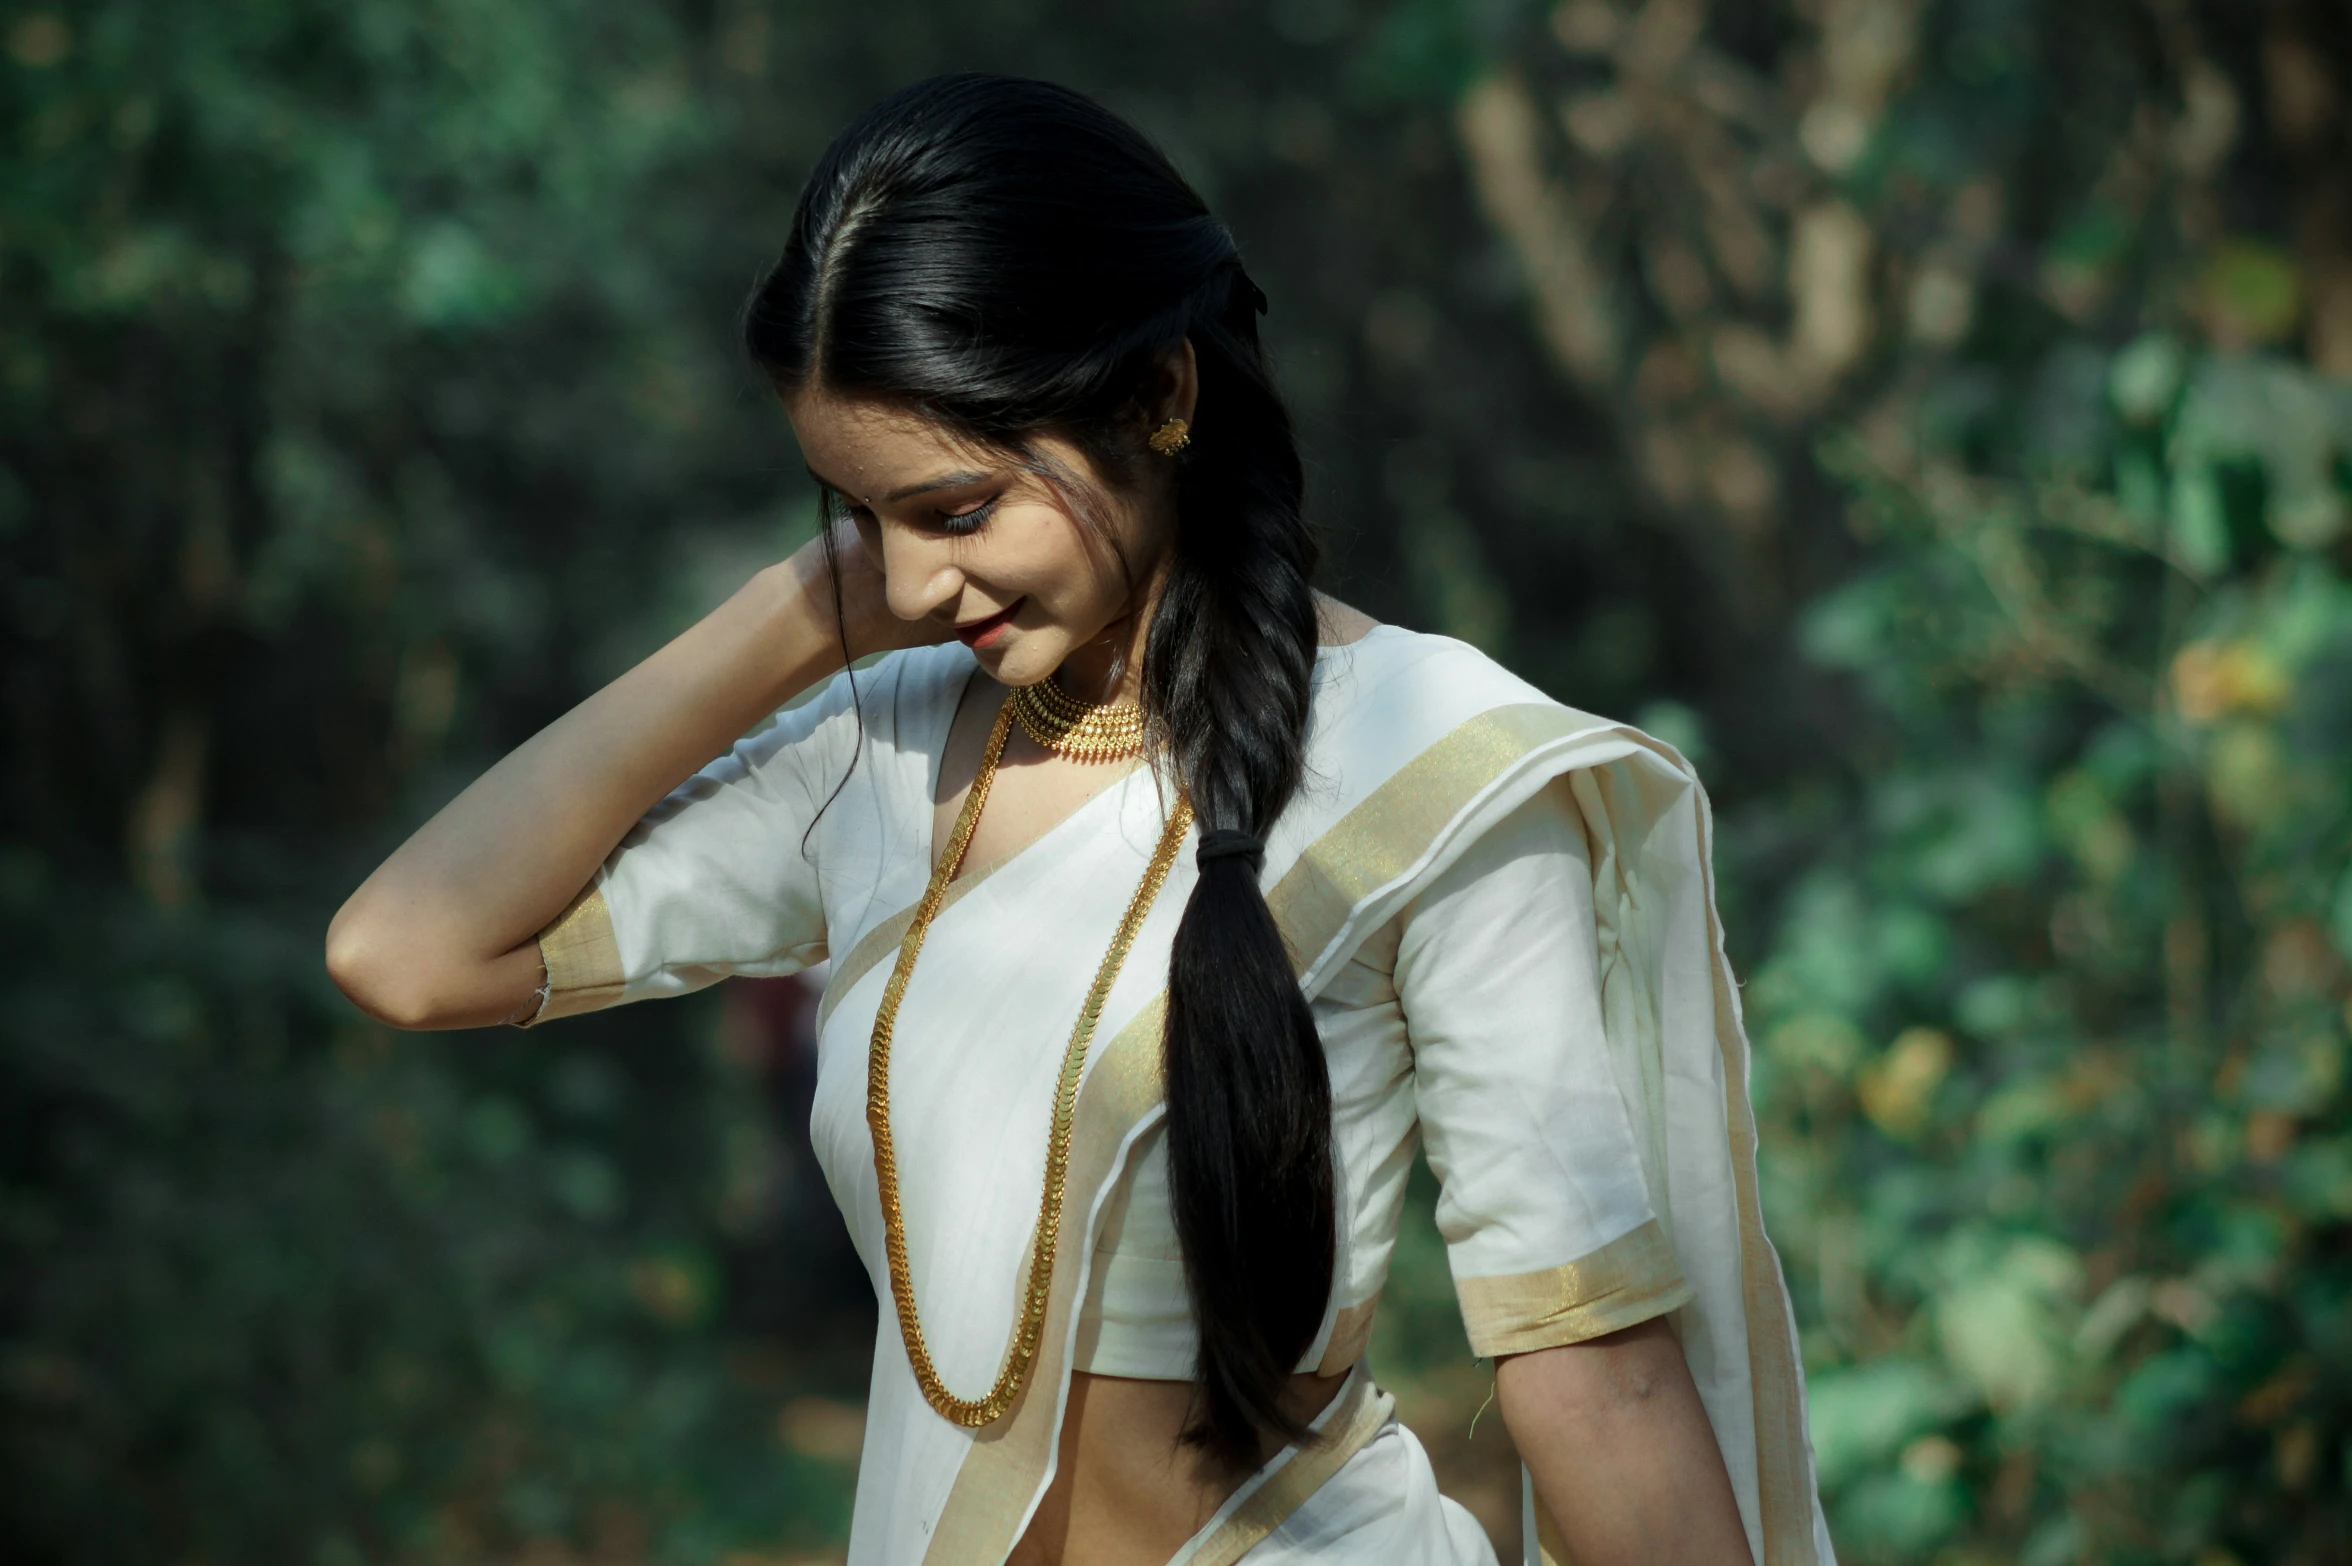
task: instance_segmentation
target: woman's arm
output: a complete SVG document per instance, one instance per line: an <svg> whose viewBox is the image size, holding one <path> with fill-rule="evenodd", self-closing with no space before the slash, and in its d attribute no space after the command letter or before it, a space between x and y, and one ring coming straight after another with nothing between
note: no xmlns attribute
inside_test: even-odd
<svg viewBox="0 0 2352 1566"><path fill-rule="evenodd" d="M842 649L820 540L758 575L710 615L509 754L418 830L347 901L329 927L326 957L330 976L353 1002L382 1021L404 1028L451 1028L497 1024L527 1004L543 978L535 938L571 901L646 810L768 714L842 665ZM862 653L921 636L880 607L879 579L854 541L843 540L844 590L854 649Z"/></svg>
<svg viewBox="0 0 2352 1566"><path fill-rule="evenodd" d="M1752 1566L1752 1558L1723 1457L1681 1350L1662 1316L1585 1342L1504 1357L1497 1364L1498 1405L1544 1507L1555 1520L1576 1566Z"/></svg>
<svg viewBox="0 0 2352 1566"><path fill-rule="evenodd" d="M1558 778L1479 836L1410 905L1398 946L1394 980L1408 1027L1425 1148L1443 1187L1436 1215L1448 1244L1473 1352L1496 1358L1499 1405L1546 1509L1562 1525L1576 1566L1616 1563L1747 1563L1747 1545L1724 1460L1665 1313L1691 1298L1669 1242L1656 1222L1635 1134L1611 1057L1601 995L1592 859L1570 779ZM1650 1320L1601 1334L1602 1315L1647 1300ZM1520 1285L1495 1290L1484 1281L1516 1279Z"/></svg>

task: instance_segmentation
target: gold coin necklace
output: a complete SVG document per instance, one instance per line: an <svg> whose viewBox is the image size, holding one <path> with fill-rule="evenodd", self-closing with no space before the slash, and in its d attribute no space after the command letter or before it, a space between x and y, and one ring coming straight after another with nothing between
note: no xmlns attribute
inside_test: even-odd
<svg viewBox="0 0 2352 1566"><path fill-rule="evenodd" d="M1119 970L1193 822L1189 800L1180 796L1087 994L1062 1060L1049 1131L1044 1182L1027 1275L1011 1340L994 1386L980 1399L959 1398L947 1389L931 1359L918 1317L908 1258L889 1112L889 1059L897 1014L924 939L968 850L1023 695L1018 688L1000 709L954 830L903 939L877 1013L870 1044L867 1104L893 1299L910 1365L927 1402L944 1418L967 1429L984 1426L1002 1417L1022 1391L1041 1341L1057 1251L1076 1097L1095 1026ZM1073 742L1078 724L1046 725L1063 743L1048 741L1022 716L1023 728L1048 748L1080 760L1108 759L1100 734ZM1141 751L1140 720L1125 755ZM1062 747L1070 742L1091 746L1083 756Z"/></svg>

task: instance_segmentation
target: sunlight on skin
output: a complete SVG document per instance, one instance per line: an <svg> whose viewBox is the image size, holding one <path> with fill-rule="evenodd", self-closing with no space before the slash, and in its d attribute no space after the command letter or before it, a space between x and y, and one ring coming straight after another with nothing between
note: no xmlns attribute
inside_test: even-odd
<svg viewBox="0 0 2352 1566"><path fill-rule="evenodd" d="M1013 454L982 448L913 411L810 388L785 403L812 476L846 506L861 547L839 551L852 646L881 647L964 640L991 678L1010 686L1033 684L1057 673L1071 694L1098 701L1134 696L1144 633L1175 533L1175 467L1168 459L1147 457L1133 485L1114 485L1071 440L1048 434L1029 443L1040 464L1074 479L1101 523L1099 531L1073 511L1078 495L1026 469ZM1194 356L1188 343L1166 364L1138 411L1138 437L1168 417L1191 419L1198 387Z"/></svg>
<svg viewBox="0 0 2352 1566"><path fill-rule="evenodd" d="M1174 467L1165 458L1147 458L1136 482L1116 485L1067 438L1040 435L1029 443L1039 463L1068 478L1059 484L1038 475L1016 454L983 447L912 411L810 389L785 403L812 476L839 498L855 530L854 539L836 539L846 636L855 651L963 640L981 667L956 716L939 766L933 855L943 848L981 758L1004 688L1055 678L1073 694L1091 700L1134 699L1149 617L1176 533ZM989 801L967 847L965 865L979 867L1024 848L1132 768L1077 763L1045 751L1016 727L1008 739ZM1156 398L1138 413L1137 442L1159 408L1191 412L1195 385L1190 345L1167 365ZM1097 521L1076 513L1081 497Z"/></svg>

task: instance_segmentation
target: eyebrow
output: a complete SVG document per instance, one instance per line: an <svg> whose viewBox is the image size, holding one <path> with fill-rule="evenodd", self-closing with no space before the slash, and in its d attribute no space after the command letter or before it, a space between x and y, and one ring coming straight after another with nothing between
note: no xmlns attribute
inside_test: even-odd
<svg viewBox="0 0 2352 1566"><path fill-rule="evenodd" d="M960 470L893 490L883 497L885 503L894 503L928 493L984 481L992 475L975 470ZM846 498L851 493L848 489L827 479L810 467L806 469L813 482Z"/></svg>

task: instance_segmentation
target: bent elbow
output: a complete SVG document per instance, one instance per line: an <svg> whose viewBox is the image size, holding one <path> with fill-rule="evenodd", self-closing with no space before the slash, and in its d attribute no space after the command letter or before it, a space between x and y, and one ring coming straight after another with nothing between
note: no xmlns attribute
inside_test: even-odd
<svg viewBox="0 0 2352 1566"><path fill-rule="evenodd" d="M324 955L328 976L345 997L371 1018L403 1031L428 1029L437 1026L436 1008L430 986L417 981L418 964L401 961L348 903L329 925Z"/></svg>

